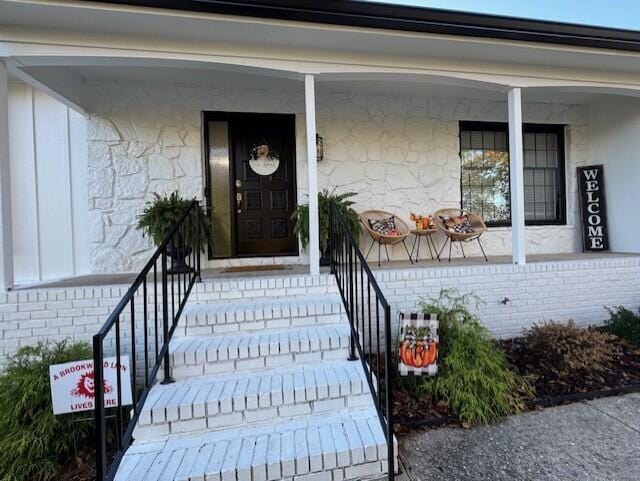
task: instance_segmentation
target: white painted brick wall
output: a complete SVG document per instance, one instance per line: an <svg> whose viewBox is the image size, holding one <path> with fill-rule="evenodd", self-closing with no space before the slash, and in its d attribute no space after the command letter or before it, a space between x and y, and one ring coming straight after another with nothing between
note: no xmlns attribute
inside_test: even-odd
<svg viewBox="0 0 640 481"><path fill-rule="evenodd" d="M422 298L437 297L442 288L455 288L461 293L473 293L485 302L472 308L496 337L508 337L520 334L523 328L544 320L566 321L571 319L580 325L600 324L609 316L604 307L622 305L636 311L640 306L640 256L627 257L605 257L592 259L530 263L524 266L506 265L489 265L448 267L443 262L443 267L377 271L376 275L381 287L392 307L392 320L397 321L398 310L415 310L417 302ZM510 300L505 304L501 303L506 298Z"/></svg>
<svg viewBox="0 0 640 481"><path fill-rule="evenodd" d="M462 293L472 292L484 300L485 304L477 309L478 314L496 336L505 337L519 334L523 327L545 320L573 320L583 325L600 323L608 316L603 306L623 305L636 311L640 306L640 256L627 257L605 257L585 260L531 263L524 266L502 265L459 266L449 267L444 264L435 268L419 268L377 271L376 275L383 291L392 305L392 319L396 321L398 309L413 310L421 297L437 296L441 288L456 288ZM0 294L0 368L6 363L6 357L23 345L33 344L42 339L57 340L68 338L90 342L91 338L105 321L108 314L126 292L127 285L23 290ZM193 296L196 300L221 301L224 293L239 290L248 298L256 291L282 295L295 293L299 287L308 283L308 276L291 276L282 278L260 278L226 281L206 281L198 285ZM315 294L333 291L335 287L331 276L322 276L313 280L312 290ZM511 299L505 306L501 302L505 297ZM141 312L141 302L136 302L136 309ZM126 326L128 318L124 316L122 325ZM142 339L141 332L137 332L138 342ZM123 326L123 335L127 334L128 330Z"/></svg>
<svg viewBox="0 0 640 481"><path fill-rule="evenodd" d="M90 342L92 337L100 328L116 305L125 294L130 285L118 285L59 288L36 288L0 293L0 370L5 365L7 356L15 353L20 346L34 344L41 340L55 341L65 339ZM306 275L292 275L284 278L267 277L223 280L206 280L196 286L191 298L197 301L223 301L227 293L238 292L245 298L251 298L255 295L277 297L298 294L301 287L316 295L336 290L332 276L313 277ZM127 338L130 331L130 319L128 308L121 319L122 338ZM142 326L142 299L140 295L135 302L137 326ZM138 357L143 341L143 327L137 327L136 332ZM105 347L107 355L113 340L112 335ZM148 295L150 304L153 298L153 290L150 284ZM131 351L124 345L123 354ZM149 311L151 317L153 311L150 306Z"/></svg>

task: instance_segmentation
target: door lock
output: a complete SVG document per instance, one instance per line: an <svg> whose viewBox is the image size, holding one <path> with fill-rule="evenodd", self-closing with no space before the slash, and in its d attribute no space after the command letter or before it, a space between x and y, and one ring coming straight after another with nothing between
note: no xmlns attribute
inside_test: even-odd
<svg viewBox="0 0 640 481"><path fill-rule="evenodd" d="M236 193L236 201L237 213L241 213L242 211L242 193ZM237 182L239 182L238 180Z"/></svg>

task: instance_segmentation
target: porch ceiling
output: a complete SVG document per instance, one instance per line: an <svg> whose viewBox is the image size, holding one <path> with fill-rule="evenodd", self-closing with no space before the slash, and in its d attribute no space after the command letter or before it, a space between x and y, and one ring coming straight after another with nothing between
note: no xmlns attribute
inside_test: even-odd
<svg viewBox="0 0 640 481"><path fill-rule="evenodd" d="M269 69L215 64L203 62L145 60L105 58L31 58L28 66L20 67L19 72L26 74L62 97L67 99L84 111L91 111L91 99L87 97L87 85L97 81L130 81L152 83L169 83L207 85L214 88L251 89L268 89L293 92L302 90L303 86L300 75L296 73ZM336 93L439 98L466 100L506 101L506 90L503 86L492 83L442 77L410 74L322 74L317 77L317 93ZM633 92L616 91L612 89L548 87L550 88L523 88L523 101L583 105L601 101L610 94L633 95Z"/></svg>

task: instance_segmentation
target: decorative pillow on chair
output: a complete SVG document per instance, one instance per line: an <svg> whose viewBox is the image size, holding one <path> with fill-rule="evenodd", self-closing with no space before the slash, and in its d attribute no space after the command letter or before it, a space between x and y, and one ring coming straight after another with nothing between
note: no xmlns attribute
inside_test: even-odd
<svg viewBox="0 0 640 481"><path fill-rule="evenodd" d="M373 221L369 219L368 222L371 229L378 233L382 235L389 236L399 236L400 234L396 227L394 216L390 216L392 217L381 219L373 220Z"/></svg>
<svg viewBox="0 0 640 481"><path fill-rule="evenodd" d="M454 218L453 218L449 216L439 216L439 217L441 221L448 230L454 230L452 229L456 226Z"/></svg>
<svg viewBox="0 0 640 481"><path fill-rule="evenodd" d="M459 233L473 233L474 229L470 222L468 217L465 213L464 215L458 216L454 218L455 224L453 228L454 232Z"/></svg>
<svg viewBox="0 0 640 481"><path fill-rule="evenodd" d="M467 215L463 213L463 215L453 217L445 216L440 216L440 219L445 226L448 230L457 233L473 233L474 229Z"/></svg>

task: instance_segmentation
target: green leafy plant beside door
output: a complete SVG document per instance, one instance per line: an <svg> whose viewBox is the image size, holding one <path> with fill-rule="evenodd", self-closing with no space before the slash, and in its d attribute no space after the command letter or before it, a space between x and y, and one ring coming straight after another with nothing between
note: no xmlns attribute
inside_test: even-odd
<svg viewBox="0 0 640 481"><path fill-rule="evenodd" d="M143 231L143 235L148 235L158 247L170 233L195 199L184 199L175 191L165 197L153 192L154 199L146 204L144 211L139 217L137 228ZM204 252L212 239L212 230L210 220L201 206L198 204L191 214L192 218L182 226L167 244L167 252L172 259L170 273L178 273L189 272L193 269L186 264L185 259L192 251L192 246L199 245Z"/></svg>
<svg viewBox="0 0 640 481"><path fill-rule="evenodd" d="M156 246L160 245L194 200L181 197L176 190L165 197L153 192L154 199L146 204L144 211L139 217L137 228L150 237ZM211 238L211 224L203 208L198 203L197 210L198 225L195 221L188 224L192 228L180 230L184 244L193 245L199 241L203 251ZM197 216L195 210L193 216Z"/></svg>
<svg viewBox="0 0 640 481"><path fill-rule="evenodd" d="M319 225L320 248L323 255L327 253L329 241L329 232L330 210L331 203L334 202L338 211L345 220L349 229L357 240L361 232L361 226L357 212L352 208L354 201L350 200L357 194L354 192L348 192L340 194L330 193L326 188L318 193ZM306 248L309 243L309 208L308 204L301 204L296 208L291 217L294 222L294 232L300 239L303 247Z"/></svg>

